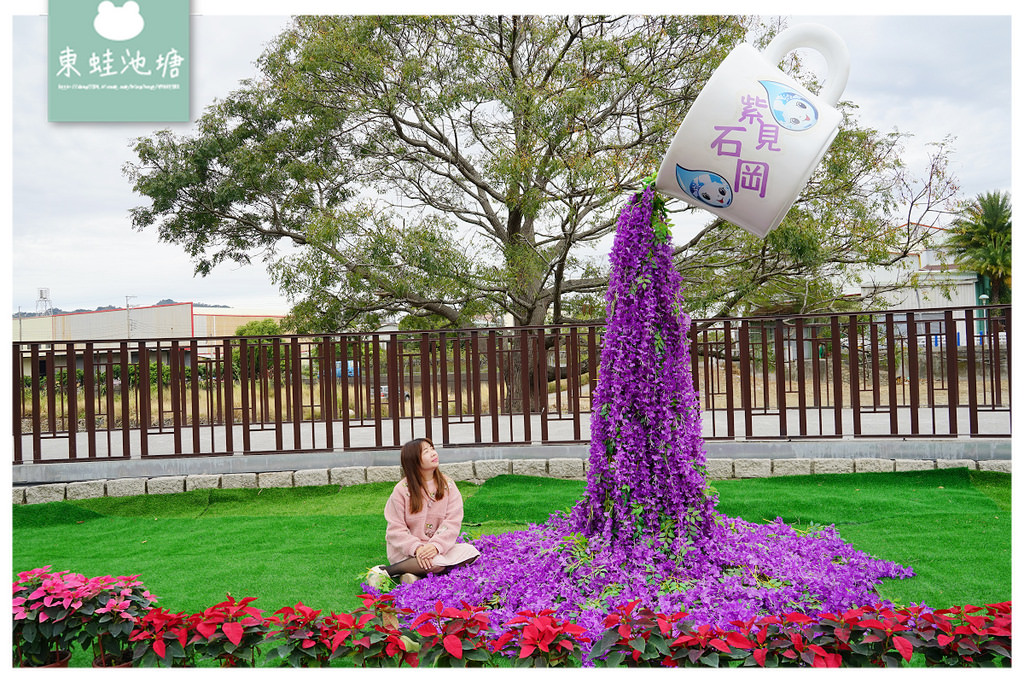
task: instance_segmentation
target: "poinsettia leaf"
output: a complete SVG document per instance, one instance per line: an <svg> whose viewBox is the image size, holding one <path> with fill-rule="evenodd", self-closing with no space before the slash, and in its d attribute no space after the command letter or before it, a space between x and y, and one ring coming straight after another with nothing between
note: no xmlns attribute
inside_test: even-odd
<svg viewBox="0 0 1024 683"><path fill-rule="evenodd" d="M606 658L605 663L606 667L617 667L621 664L624 659L624 653L621 651L617 651L612 653Z"/></svg>
<svg viewBox="0 0 1024 683"><path fill-rule="evenodd" d="M727 654L731 653L730 649L726 643L720 639L716 638L712 638L712 639L708 641L708 644L717 649Z"/></svg>
<svg viewBox="0 0 1024 683"><path fill-rule="evenodd" d="M607 652L615 644L619 641L619 635L616 629L609 629L604 634L600 640L595 644L591 651L592 656L600 656Z"/></svg>
<svg viewBox="0 0 1024 683"><path fill-rule="evenodd" d="M893 644L903 657L905 661L910 661L913 651L913 645L905 638L898 635L893 635Z"/></svg>
<svg viewBox="0 0 1024 683"><path fill-rule="evenodd" d="M196 631L205 638L208 639L217 631L217 624L205 621L196 624Z"/></svg>
<svg viewBox="0 0 1024 683"><path fill-rule="evenodd" d="M244 627L242 624L235 622L227 622L222 625L222 629L225 635L230 642L238 647L244 634Z"/></svg>
<svg viewBox="0 0 1024 683"><path fill-rule="evenodd" d="M754 645L750 640L739 633L730 631L726 635L726 642L730 645L739 649L748 649Z"/></svg>
<svg viewBox="0 0 1024 683"><path fill-rule="evenodd" d="M453 635L447 635L443 640L443 644L445 649L449 654L458 659L462 658L463 649L462 642L459 638Z"/></svg>
<svg viewBox="0 0 1024 683"><path fill-rule="evenodd" d="M480 648L470 649L466 649L464 642L463 654L465 659L475 661L488 661L490 658L490 654L485 650Z"/></svg>

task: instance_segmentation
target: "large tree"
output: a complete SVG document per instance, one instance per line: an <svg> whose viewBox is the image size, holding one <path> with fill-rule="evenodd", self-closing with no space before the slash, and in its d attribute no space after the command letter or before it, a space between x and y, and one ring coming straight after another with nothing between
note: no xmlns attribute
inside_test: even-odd
<svg viewBox="0 0 1024 683"><path fill-rule="evenodd" d="M958 264L988 278L991 289L991 304L1007 302L1010 298L1012 244L1012 208L1009 194L1000 192L981 193L965 206L961 214L952 224L945 246Z"/></svg>
<svg viewBox="0 0 1024 683"><path fill-rule="evenodd" d="M743 39L764 42L778 26L741 17L689 16L653 17L442 17L297 17L262 57L260 82L250 82L205 113L193 135L179 137L163 131L137 142L138 161L125 168L137 191L152 202L133 211L137 229L157 225L161 239L184 246L203 274L221 260L247 261L259 253L293 303L298 330L376 326L385 317L408 315L426 318L423 326L464 325L480 315L511 315L518 325L601 318L608 279L604 260L618 202L656 168L675 130L708 77L732 47ZM688 307L697 316L723 315L771 305L809 312L830 309L841 298L840 283L859 267L893 263L918 245L921 235L891 227L914 222L950 195L943 149L934 156L923 183L915 183L900 163L901 135L862 129L850 114L828 155L782 226L763 241L717 219L675 249L675 263L687 282ZM895 220L894 212L901 204L920 214L913 220ZM670 201L669 212L694 211Z"/></svg>

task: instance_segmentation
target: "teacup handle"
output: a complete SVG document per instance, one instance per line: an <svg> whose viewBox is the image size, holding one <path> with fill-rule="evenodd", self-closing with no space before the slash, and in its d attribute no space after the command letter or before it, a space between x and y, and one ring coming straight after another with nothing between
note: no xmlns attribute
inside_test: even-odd
<svg viewBox="0 0 1024 683"><path fill-rule="evenodd" d="M846 86L849 74L849 54L847 46L840 36L829 28L819 24L807 23L791 27L776 35L763 52L763 57L773 66L778 64L786 54L796 48L805 47L815 49L824 56L828 69L825 83L818 96L832 106L836 105Z"/></svg>

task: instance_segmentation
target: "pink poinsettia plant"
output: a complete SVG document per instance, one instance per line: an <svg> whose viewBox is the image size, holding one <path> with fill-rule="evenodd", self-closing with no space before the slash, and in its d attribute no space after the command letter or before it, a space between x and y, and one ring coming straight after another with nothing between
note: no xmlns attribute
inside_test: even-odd
<svg viewBox="0 0 1024 683"><path fill-rule="evenodd" d="M13 585L13 627L14 663L19 666L40 666L53 663L69 655L73 647L80 644L83 638L83 615L78 611L90 593L84 576L67 572L50 573L51 565L20 573Z"/></svg>
<svg viewBox="0 0 1024 683"><path fill-rule="evenodd" d="M41 666L62 659L77 647L93 648L95 656L103 663L123 663L131 659L127 644L127 638L139 617L147 612L156 599L135 576L112 576L90 577L68 571L50 572L50 565L20 573L12 588L14 663L19 666Z"/></svg>
<svg viewBox="0 0 1024 683"><path fill-rule="evenodd" d="M141 618L150 611L157 599L138 579L138 575L113 577L109 576L98 577L88 580L97 590L94 596L87 600L81 609L87 616L91 611L91 617L85 621L84 628L92 645L95 663L106 666L130 663L133 658L129 637Z"/></svg>

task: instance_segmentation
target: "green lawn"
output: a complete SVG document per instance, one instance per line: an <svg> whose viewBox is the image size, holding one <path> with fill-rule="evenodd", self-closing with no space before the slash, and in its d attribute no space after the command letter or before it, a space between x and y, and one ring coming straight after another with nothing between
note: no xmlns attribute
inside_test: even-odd
<svg viewBox="0 0 1024 683"><path fill-rule="evenodd" d="M339 611L357 608L360 577L368 566L384 561L382 508L394 484L369 484L341 489L335 486L286 489L196 491L174 495L109 498L13 507L12 563L15 572L48 565L88 575L138 574L163 607L176 611L198 611L224 599L225 595L258 597L255 605L269 612L300 601L315 608ZM912 566L918 575L914 579L885 582L880 594L898 603L925 602L933 607L997 602L1011 599L1011 554L1010 475L957 469L887 474L828 475L716 481L722 513L755 522L780 517L792 525L835 524L844 539L876 556ZM544 522L552 511L569 507L584 491L585 483L506 475L480 485L458 484L466 501L465 530L474 536L524 528L528 522Z"/></svg>

